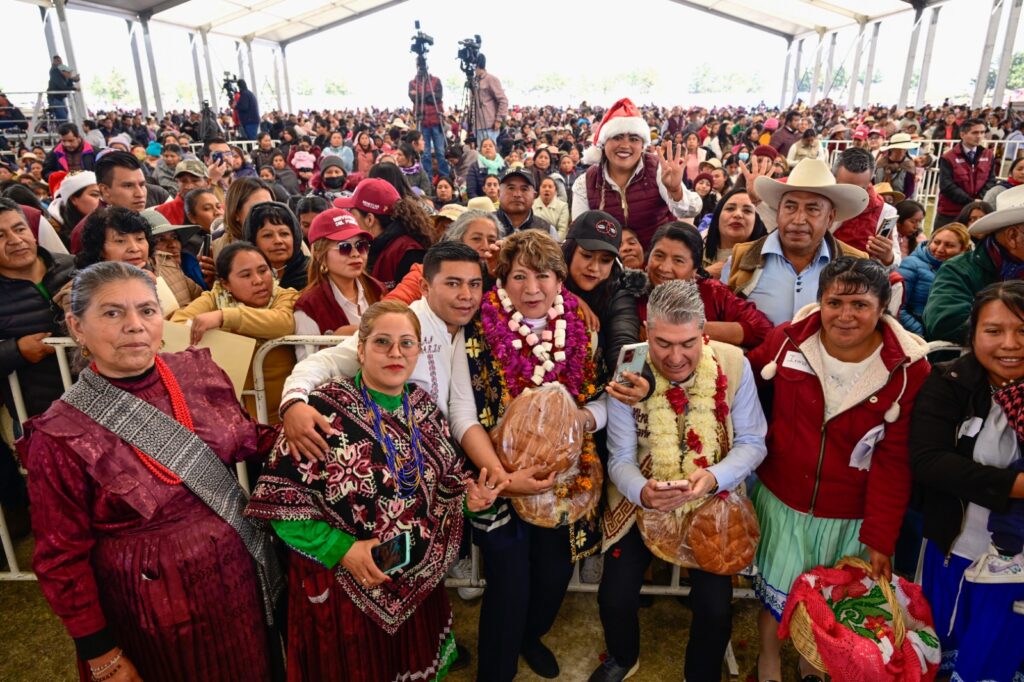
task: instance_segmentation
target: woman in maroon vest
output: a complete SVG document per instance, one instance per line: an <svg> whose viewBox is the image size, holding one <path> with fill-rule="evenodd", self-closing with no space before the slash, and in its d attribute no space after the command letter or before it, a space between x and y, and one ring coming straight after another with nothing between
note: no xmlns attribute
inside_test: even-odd
<svg viewBox="0 0 1024 682"><path fill-rule="evenodd" d="M583 161L593 165L573 183L572 220L589 209L605 211L617 219L623 227L633 230L646 250L655 231L659 226L677 219L696 216L703 208L703 201L697 193L687 189L682 182L685 166L684 153L675 154L670 143L666 143L660 154L643 151L651 143L650 128L635 105L628 99L621 99L610 108L595 131L593 145L584 152Z"/></svg>
<svg viewBox="0 0 1024 682"><path fill-rule="evenodd" d="M382 284L363 272L373 236L361 228L350 212L333 208L317 215L310 226L311 256L307 285L295 305L295 332L301 335L351 335L355 332L366 309L381 298L384 292ZM313 350L308 346L296 346L296 356L300 361Z"/></svg>

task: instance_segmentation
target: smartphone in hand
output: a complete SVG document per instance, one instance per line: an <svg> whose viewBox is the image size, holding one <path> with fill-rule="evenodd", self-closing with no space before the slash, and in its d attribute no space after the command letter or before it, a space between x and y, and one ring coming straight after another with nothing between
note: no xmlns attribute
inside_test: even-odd
<svg viewBox="0 0 1024 682"><path fill-rule="evenodd" d="M624 379L623 372L629 372L640 374L647 359L649 348L648 343L643 343L627 344L620 349L615 373L614 377L614 381L626 386L631 386L631 383Z"/></svg>
<svg viewBox="0 0 1024 682"><path fill-rule="evenodd" d="M663 481L655 482L655 489L664 491L671 490L688 490L691 486L689 479L679 479L681 480Z"/></svg>
<svg viewBox="0 0 1024 682"><path fill-rule="evenodd" d="M374 562L385 575L390 575L399 571L408 565L410 561L410 533L406 531L374 547L370 551Z"/></svg>

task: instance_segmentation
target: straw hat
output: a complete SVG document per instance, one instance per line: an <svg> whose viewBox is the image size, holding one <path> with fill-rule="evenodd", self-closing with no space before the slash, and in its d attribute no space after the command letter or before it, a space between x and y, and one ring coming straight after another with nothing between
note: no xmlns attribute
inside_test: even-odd
<svg viewBox="0 0 1024 682"><path fill-rule="evenodd" d="M974 222L969 228L969 232L972 237L978 237L990 234L1007 227L1024 223L1024 184L1004 190L996 198L996 210Z"/></svg>
<svg viewBox="0 0 1024 682"><path fill-rule="evenodd" d="M803 191L821 195L829 199L836 211L835 221L843 221L858 215L868 206L868 193L862 188L847 184L837 184L826 162L818 159L804 159L795 166L785 182L781 182L764 176L755 179L755 192L772 208L777 210L783 195L793 191Z"/></svg>
<svg viewBox="0 0 1024 682"><path fill-rule="evenodd" d="M887 151L891 149L919 149L920 143L913 140L909 134L905 133L896 133L889 139L889 144L883 146L878 150L881 152Z"/></svg>
<svg viewBox="0 0 1024 682"><path fill-rule="evenodd" d="M488 212L495 212L495 207L493 201L489 198L485 196L475 197L467 201L467 209L474 210L482 210Z"/></svg>
<svg viewBox="0 0 1024 682"><path fill-rule="evenodd" d="M894 203L898 203L904 200L906 197L904 193L894 190L890 183L885 182L874 185L874 189L876 193L882 196L888 196L892 197Z"/></svg>

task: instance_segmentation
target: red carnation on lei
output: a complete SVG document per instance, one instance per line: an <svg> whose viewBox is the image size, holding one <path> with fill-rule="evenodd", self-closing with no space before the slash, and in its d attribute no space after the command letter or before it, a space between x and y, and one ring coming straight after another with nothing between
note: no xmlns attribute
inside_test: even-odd
<svg viewBox="0 0 1024 682"><path fill-rule="evenodd" d="M702 456L694 459L694 464L703 469L704 469L710 466L710 464L707 458Z"/></svg>
<svg viewBox="0 0 1024 682"><path fill-rule="evenodd" d="M703 445L699 435L694 430L689 429L686 436L687 448L701 455L703 449Z"/></svg>
<svg viewBox="0 0 1024 682"><path fill-rule="evenodd" d="M684 390L679 386L674 386L667 391L665 395L669 402L674 413L680 416L686 410L688 403L688 398Z"/></svg>

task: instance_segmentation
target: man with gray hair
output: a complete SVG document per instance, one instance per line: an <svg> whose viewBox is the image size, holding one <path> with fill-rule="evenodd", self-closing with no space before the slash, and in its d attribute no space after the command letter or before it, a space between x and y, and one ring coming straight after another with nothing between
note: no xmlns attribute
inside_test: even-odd
<svg viewBox="0 0 1024 682"><path fill-rule="evenodd" d="M867 252L869 256L888 267L899 266L900 254L892 236L898 212L876 192L873 186L876 165L874 156L868 150L854 147L844 150L838 157L834 173L838 184L860 187L868 194L868 204L860 213L833 226L832 233L835 238L853 248Z"/></svg>
<svg viewBox="0 0 1024 682"><path fill-rule="evenodd" d="M660 516L692 512L716 492L735 490L766 456L767 423L758 399L752 370L739 347L708 340L703 333L705 312L696 283L677 279L657 286L649 296L646 326L655 387L649 399L631 408L615 400L608 401L608 505L603 520L605 562L599 593L599 606L608 656L589 678L593 682L619 682L638 668L640 637L638 614L640 590L652 553L643 527L636 520L641 510L647 522ZM719 681L722 661L731 635L732 578L689 565L693 619L702 626L692 629L685 655L685 679L694 682Z"/></svg>

